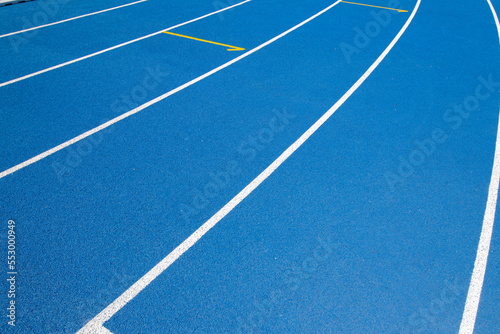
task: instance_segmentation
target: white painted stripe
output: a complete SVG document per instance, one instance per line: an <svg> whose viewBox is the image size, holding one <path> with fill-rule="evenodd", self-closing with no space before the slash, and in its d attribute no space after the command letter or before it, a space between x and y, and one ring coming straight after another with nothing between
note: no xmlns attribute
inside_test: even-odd
<svg viewBox="0 0 500 334"><path fill-rule="evenodd" d="M86 17L110 11L129 6L143 2L148 1L146 0L140 0L135 2L103 10L71 18L70 18L56 22L51 23L38 26L18 31L9 33L2 35L0 35L0 38L2 38L30 31L40 29L46 27L55 25L67 22Z"/></svg>
<svg viewBox="0 0 500 334"><path fill-rule="evenodd" d="M142 37L117 45L82 57L57 65L14 79L6 82L0 83L0 87L6 86L38 75L76 63L81 61L116 49L151 37L162 33L165 31L171 30L194 22L230 9L243 4L252 1L250 0L246 0L239 3L222 9L205 15L189 21L182 23Z"/></svg>
<svg viewBox="0 0 500 334"><path fill-rule="evenodd" d="M494 18L497 29L497 30L499 37L499 45L500 43L500 24L498 16L492 3L490 0L487 0L487 1L489 5Z"/></svg>
<svg viewBox="0 0 500 334"><path fill-rule="evenodd" d="M462 319L459 334L472 334L474 330L486 270L495 217L500 178L500 121L498 127L494 161L491 179L489 189L487 203L475 262Z"/></svg>
<svg viewBox="0 0 500 334"><path fill-rule="evenodd" d="M24 2L29 2L34 0L0 0L0 6L5 6L10 4L14 4Z"/></svg>
<svg viewBox="0 0 500 334"><path fill-rule="evenodd" d="M222 219L229 213L243 200L251 193L279 167L284 162L315 132L332 116L335 112L362 84L378 66L391 50L406 30L415 16L421 2L421 0L417 0L417 3L410 17L397 35L384 51L370 67L346 93L317 121L298 139L256 178L213 216L176 248L165 258L142 277L120 296L80 330L77 334L96 334L100 327L129 302L198 241ZM297 28L328 10L340 2L340 0L331 6L295 27L291 29Z"/></svg>
<svg viewBox="0 0 500 334"><path fill-rule="evenodd" d="M473 271L460 327L459 334L472 334L474 329L486 271L495 217L500 179L500 111L499 113L499 121L498 125L494 159L492 173L489 188L485 213ZM500 25L497 14L490 0L487 0L495 20L500 44Z"/></svg>

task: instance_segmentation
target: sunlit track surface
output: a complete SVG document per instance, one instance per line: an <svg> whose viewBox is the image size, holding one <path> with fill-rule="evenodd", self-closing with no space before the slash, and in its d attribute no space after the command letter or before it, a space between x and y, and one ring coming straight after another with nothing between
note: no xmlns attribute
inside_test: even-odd
<svg viewBox="0 0 500 334"><path fill-rule="evenodd" d="M500 331L496 307L499 299L498 240L494 223L498 181L495 156L500 106L499 35L495 13L498 1L473 1L468 3L417 1L233 1L87 1L40 0L0 8L0 84L0 125L0 224L5 224L0 239L5 258L2 302L5 312L1 333L460 333L494 333Z"/></svg>

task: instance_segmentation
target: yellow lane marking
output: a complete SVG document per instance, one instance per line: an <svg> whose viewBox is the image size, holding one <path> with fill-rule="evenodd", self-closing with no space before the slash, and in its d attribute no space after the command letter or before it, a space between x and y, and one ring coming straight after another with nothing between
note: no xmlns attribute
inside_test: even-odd
<svg viewBox="0 0 500 334"><path fill-rule="evenodd" d="M181 37L195 40L199 41L223 46L228 47L227 51L242 51L246 49L234 46L224 44L206 40L201 39L193 37L182 35L174 33L168 31L164 31L164 33L172 35Z"/></svg>
<svg viewBox="0 0 500 334"><path fill-rule="evenodd" d="M407 10L403 10L399 9L384 7L371 5L358 3L345 1L340 1L344 3L359 5L364 6L366 6L380 8L391 10L394 10L400 12L408 12Z"/></svg>

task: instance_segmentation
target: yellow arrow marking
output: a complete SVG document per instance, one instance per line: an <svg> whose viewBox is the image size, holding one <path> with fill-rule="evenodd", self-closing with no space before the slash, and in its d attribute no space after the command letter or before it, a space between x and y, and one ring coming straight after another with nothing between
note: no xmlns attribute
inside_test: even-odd
<svg viewBox="0 0 500 334"><path fill-rule="evenodd" d="M181 37L195 40L213 44L218 45L229 47L228 51L242 51L246 49L238 47L215 42L201 39L193 37L182 35L174 33L168 31L164 31L164 33L172 35Z"/></svg>
<svg viewBox="0 0 500 334"><path fill-rule="evenodd" d="M359 5L364 6L366 6L380 8L391 10L394 10L400 12L408 12L407 10L403 10L399 9L384 7L371 5L358 3L345 1L340 1L344 3Z"/></svg>

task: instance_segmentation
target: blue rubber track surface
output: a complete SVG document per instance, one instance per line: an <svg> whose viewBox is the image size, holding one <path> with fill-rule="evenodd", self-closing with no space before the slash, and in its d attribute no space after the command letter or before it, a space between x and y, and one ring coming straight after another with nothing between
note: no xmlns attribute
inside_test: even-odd
<svg viewBox="0 0 500 334"><path fill-rule="evenodd" d="M103 326L112 333L459 333L483 221L492 171L500 106L500 50L498 32L487 1L423 1L412 22L393 49L370 76L318 131L240 204ZM287 149L348 91L398 34L416 6L417 0L373 0L360 3L402 9L406 12L342 3L255 53L105 129L0 179L1 320L0 333L76 333L222 208ZM334 3L330 0L255 0L172 30L175 33L246 49L242 51L162 33L82 61L0 87L0 172L22 163L198 77L277 36ZM150 0L118 9L0 39L0 84L151 34L238 3L232 0ZM127 4L124 0L38 0L0 8L0 35ZM500 333L498 306L500 299L500 243L497 218L474 333ZM9 297L8 237L9 221L15 221L15 297ZM11 300L15 301L15 326L9 325L8 310ZM494 0L492 4L500 12L500 1Z"/></svg>

